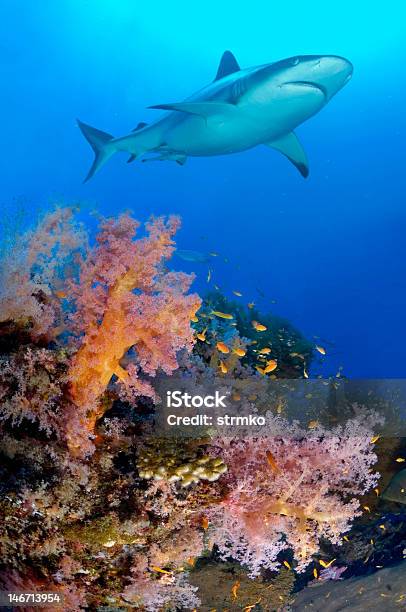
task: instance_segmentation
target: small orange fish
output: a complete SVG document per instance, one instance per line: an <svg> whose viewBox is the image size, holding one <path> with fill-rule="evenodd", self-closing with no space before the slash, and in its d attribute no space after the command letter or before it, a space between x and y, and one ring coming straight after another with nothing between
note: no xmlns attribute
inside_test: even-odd
<svg viewBox="0 0 406 612"><path fill-rule="evenodd" d="M253 309L255 305L255 303L253 302L248 303L247 305L249 309Z"/></svg>
<svg viewBox="0 0 406 612"><path fill-rule="evenodd" d="M154 571L165 574L172 574L172 572L165 570L157 566L151 566L151 569Z"/></svg>
<svg viewBox="0 0 406 612"><path fill-rule="evenodd" d="M191 320L193 323L197 323L199 320L197 316L193 316L191 319Z"/></svg>
<svg viewBox="0 0 406 612"><path fill-rule="evenodd" d="M246 351L244 349L240 348L234 348L233 351L236 355L240 357L244 357L246 355Z"/></svg>
<svg viewBox="0 0 406 612"><path fill-rule="evenodd" d="M257 352L262 355L266 355L270 353L271 353L272 349L269 347L264 347Z"/></svg>
<svg viewBox="0 0 406 612"><path fill-rule="evenodd" d="M231 592L234 599L237 599L237 592L240 586L240 581L236 581L233 585L231 589Z"/></svg>
<svg viewBox="0 0 406 612"><path fill-rule="evenodd" d="M283 563L287 569L291 570L292 569L291 566L287 560L284 560Z"/></svg>
<svg viewBox="0 0 406 612"><path fill-rule="evenodd" d="M266 331L267 329L267 327L257 321L253 320L252 323L253 328L257 331L260 332Z"/></svg>
<svg viewBox="0 0 406 612"><path fill-rule="evenodd" d="M315 347L318 352L323 355L326 355L326 349L324 347L317 345Z"/></svg>
<svg viewBox="0 0 406 612"><path fill-rule="evenodd" d="M187 563L192 567L194 567L196 563L196 558L192 557L190 557L187 559Z"/></svg>
<svg viewBox="0 0 406 612"><path fill-rule="evenodd" d="M330 562L326 562L320 558L319 563L323 568L328 568L333 564L336 559L335 558L329 561Z"/></svg>
<svg viewBox="0 0 406 612"><path fill-rule="evenodd" d="M308 427L310 429L314 429L318 427L319 426L319 422L316 420L311 420L310 422L309 420Z"/></svg>
<svg viewBox="0 0 406 612"><path fill-rule="evenodd" d="M230 351L230 350L227 345L223 342L221 342L221 341L217 343L216 346L219 351L224 354L228 354Z"/></svg>
<svg viewBox="0 0 406 612"><path fill-rule="evenodd" d="M313 575L315 579L318 579L318 572L316 568L314 568L313 571Z"/></svg>
<svg viewBox="0 0 406 612"><path fill-rule="evenodd" d="M240 401L241 399L241 395L238 393L234 393L232 396L233 401Z"/></svg>
<svg viewBox="0 0 406 612"><path fill-rule="evenodd" d="M280 471L274 456L271 452L272 451L267 450L266 452L266 456L268 463L272 469L272 470L274 473L278 473Z"/></svg>
<svg viewBox="0 0 406 612"><path fill-rule="evenodd" d="M209 525L209 522L207 517L205 516L203 516L201 520L201 525L204 530L207 530Z"/></svg>
<svg viewBox="0 0 406 612"><path fill-rule="evenodd" d="M406 459L402 457L398 457L397 459L396 457L396 462L401 463L405 462L406 460Z"/></svg>
<svg viewBox="0 0 406 612"><path fill-rule="evenodd" d="M66 299L68 297L66 292L62 290L57 290L59 291L55 291L55 296L60 299Z"/></svg>
<svg viewBox="0 0 406 612"><path fill-rule="evenodd" d="M211 315L212 314L220 318L226 319L227 320L231 320L234 318L233 315L225 313L218 311L211 311Z"/></svg>
<svg viewBox="0 0 406 612"><path fill-rule="evenodd" d="M220 370L223 374L226 374L228 371L228 369L224 362L221 359L219 364Z"/></svg>
<svg viewBox="0 0 406 612"><path fill-rule="evenodd" d="M275 360L270 360L266 362L268 363L267 364L264 370L265 375L266 374L271 372L275 370L278 366L277 361Z"/></svg>
<svg viewBox="0 0 406 612"><path fill-rule="evenodd" d="M237 296L238 297L242 297L242 293L238 291L233 291L233 294Z"/></svg>
<svg viewBox="0 0 406 612"><path fill-rule="evenodd" d="M207 328L206 328L200 333L196 334L196 336L199 340L203 342L206 341L206 336Z"/></svg>
<svg viewBox="0 0 406 612"><path fill-rule="evenodd" d="M252 612L250 611L254 608L261 602L262 598L260 597L258 600L251 605L244 607L243 612Z"/></svg>
<svg viewBox="0 0 406 612"><path fill-rule="evenodd" d="M380 435L375 435L377 436L373 436L370 441L372 443L370 444L374 444L380 439Z"/></svg>
<svg viewBox="0 0 406 612"><path fill-rule="evenodd" d="M262 375L265 375L265 370L262 368L258 366L257 365L255 369Z"/></svg>

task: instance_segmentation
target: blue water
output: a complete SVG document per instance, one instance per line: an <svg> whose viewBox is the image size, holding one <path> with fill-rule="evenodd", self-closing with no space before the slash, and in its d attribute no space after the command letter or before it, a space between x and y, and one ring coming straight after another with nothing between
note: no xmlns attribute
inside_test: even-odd
<svg viewBox="0 0 406 612"><path fill-rule="evenodd" d="M406 377L405 343L406 279L405 145L406 41L404 36L405 4L388 0L383 4L347 1L221 3L209 1L203 3L124 0L3 0L0 4L1 145L0 150L1 188L0 203L9 210L17 196L34 212L56 198L87 202L107 215L131 208L138 218L175 212L183 217L183 228L178 238L180 248L221 253L211 264L213 281L231 296L231 290L241 291L245 302L251 301L289 319L307 335L321 337L329 350L324 370L334 373L340 364L351 377ZM263 147L227 157L191 158L183 168L171 162L127 165L124 157L117 155L88 184L82 185L93 155L76 125L75 117L115 135L124 135L142 121L153 121L160 111L146 110L147 105L180 101L213 79L223 50L231 48L243 68L299 54L340 54L351 60L355 69L353 80L319 114L296 130L309 156L311 173L306 182L282 155ZM195 289L206 291L207 265L193 265L178 261L176 265L199 273Z"/></svg>

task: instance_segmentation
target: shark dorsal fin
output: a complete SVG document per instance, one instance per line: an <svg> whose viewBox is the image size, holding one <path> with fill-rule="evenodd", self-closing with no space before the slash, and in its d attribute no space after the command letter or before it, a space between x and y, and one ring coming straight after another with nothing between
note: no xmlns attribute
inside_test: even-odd
<svg viewBox="0 0 406 612"><path fill-rule="evenodd" d="M140 122L132 131L134 132L143 128L148 125L144 122Z"/></svg>
<svg viewBox="0 0 406 612"><path fill-rule="evenodd" d="M232 73L240 71L240 68L237 61L232 52L227 50L223 54L221 58L220 62L214 82Z"/></svg>

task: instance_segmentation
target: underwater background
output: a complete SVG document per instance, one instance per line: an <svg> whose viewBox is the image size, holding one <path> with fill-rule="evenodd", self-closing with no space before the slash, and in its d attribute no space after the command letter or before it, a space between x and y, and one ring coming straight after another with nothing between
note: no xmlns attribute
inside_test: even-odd
<svg viewBox="0 0 406 612"><path fill-rule="evenodd" d="M405 227L405 7L403 3L331 2L140 2L133 0L0 0L1 147L0 232L0 607L11 610L20 603L11 593L48 592L61 597L40 607L23 606L19 609L110 612L135 609L156 612L275 611L403 610L405 605L406 505ZM126 162L127 156L115 155L90 182L83 182L94 157L78 126L77 119L116 136L127 134L141 122L153 122L162 112L146 107L183 100L212 81L224 50L232 50L242 68L307 54L341 55L354 64L354 77L323 110L296 130L310 161L310 176L305 181L287 159L264 145L231 156L189 157L186 164ZM168 400L184 392L202 402L178 408ZM205 403L216 394L226 399L226 405ZM195 426L187 418L209 418Z"/></svg>
<svg viewBox="0 0 406 612"><path fill-rule="evenodd" d="M234 289L243 293L243 302L254 301L262 308L287 317L308 336L321 336L329 350L327 373L332 374L341 365L346 376L371 378L404 377L404 313L406 305L405 256L405 115L404 111L406 43L403 28L406 12L405 3L390 1L383 6L368 2L255 2L243 5L228 2L180 3L97 0L3 0L0 4L0 61L2 130L0 155L2 207L9 211L25 202L31 214L50 199L85 201L107 215L131 208L138 218L176 212L183 220L178 247L221 254L211 263L212 281L231 294ZM189 159L184 167L168 163L126 165L124 155L116 155L90 183L82 184L93 155L75 123L77 118L117 136L128 133L140 121L153 121L161 111L145 110L148 105L181 100L213 80L223 50L231 49L243 68L300 54L337 54L348 58L354 65L354 78L325 109L296 130L310 160L310 177L305 181L285 158L263 146L231 156ZM183 269L197 271L196 291L206 291L207 266L180 262Z"/></svg>

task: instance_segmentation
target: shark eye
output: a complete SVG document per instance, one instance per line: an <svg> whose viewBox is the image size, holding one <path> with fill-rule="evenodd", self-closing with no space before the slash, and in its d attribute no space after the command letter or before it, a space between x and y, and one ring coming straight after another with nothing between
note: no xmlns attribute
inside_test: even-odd
<svg viewBox="0 0 406 612"><path fill-rule="evenodd" d="M299 58L297 57L296 57L292 59L292 65L295 66L299 64L300 62Z"/></svg>

